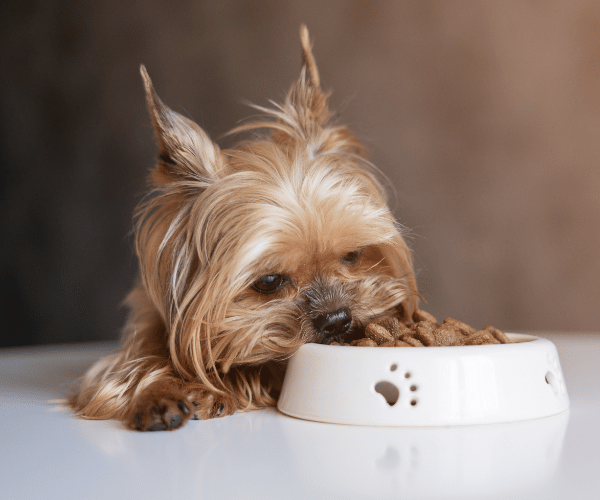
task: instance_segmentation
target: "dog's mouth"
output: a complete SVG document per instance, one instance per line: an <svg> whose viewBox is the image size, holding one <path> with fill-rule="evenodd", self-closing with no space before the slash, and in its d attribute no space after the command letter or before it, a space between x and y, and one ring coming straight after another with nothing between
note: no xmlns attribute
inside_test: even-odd
<svg viewBox="0 0 600 500"><path fill-rule="evenodd" d="M364 325L356 324L357 325L352 325L350 329L346 332L338 334L325 337L314 343L318 343L328 345L333 343L337 343L341 344L348 343L361 338L364 337Z"/></svg>

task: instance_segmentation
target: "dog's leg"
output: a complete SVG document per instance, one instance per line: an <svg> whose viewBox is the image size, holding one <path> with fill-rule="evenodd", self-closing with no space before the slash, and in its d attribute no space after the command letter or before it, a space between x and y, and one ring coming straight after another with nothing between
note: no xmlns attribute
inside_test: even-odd
<svg viewBox="0 0 600 500"><path fill-rule="evenodd" d="M88 419L116 419L122 421L126 427L139 430L171 430L180 427L193 416L193 408L191 396L184 381L175 374L166 357L156 354L137 354L128 348L126 343L119 352L98 361L88 372L82 382L79 390L70 401L70 405L77 414Z"/></svg>
<svg viewBox="0 0 600 500"><path fill-rule="evenodd" d="M200 382L186 382L170 377L162 378L150 384L136 396L130 411L124 418L126 425L131 428L144 431L171 430L182 426L188 419L203 420L231 415L237 411L246 411L275 405L277 395L281 386L280 381L274 374L274 368L267 366L237 368L222 377L216 385L222 388L217 391L208 388Z"/></svg>
<svg viewBox="0 0 600 500"><path fill-rule="evenodd" d="M186 389L186 384L173 369L166 345L166 331L160 316L150 302L142 287L138 286L128 297L131 313L125 329L123 341L119 351L98 361L87 373L82 380L78 392L70 399L69 404L78 415L90 419L120 419L127 427L140 430L152 430L175 429L181 426L193 416L190 391Z"/></svg>
<svg viewBox="0 0 600 500"><path fill-rule="evenodd" d="M237 411L245 411L274 405L280 382L273 377L273 371L266 367L237 367L215 379L211 387L200 380L184 380L175 370L171 362L167 347L167 339L164 324L151 304L142 288L138 287L130 295L128 300L132 313L126 327L122 345L118 352L100 360L90 369L83 379L79 390L68 403L78 416L89 419L116 419L122 421L126 427L143 431L172 430L181 427L190 419L201 420L229 415Z"/></svg>

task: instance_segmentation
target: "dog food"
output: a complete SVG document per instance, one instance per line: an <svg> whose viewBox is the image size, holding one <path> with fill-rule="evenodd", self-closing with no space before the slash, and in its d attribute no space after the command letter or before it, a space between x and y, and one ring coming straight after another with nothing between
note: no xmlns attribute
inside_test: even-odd
<svg viewBox="0 0 600 500"><path fill-rule="evenodd" d="M506 344L512 341L501 331L491 326L487 326L482 330L478 330L458 320L451 318L445 318L441 326L435 317L425 311L417 310L413 315L413 323L408 326L394 317L386 319L376 323L370 323L366 325L363 338L353 340L349 344L345 343L332 342L331 345L399 347L448 346L481 345L490 344Z"/></svg>

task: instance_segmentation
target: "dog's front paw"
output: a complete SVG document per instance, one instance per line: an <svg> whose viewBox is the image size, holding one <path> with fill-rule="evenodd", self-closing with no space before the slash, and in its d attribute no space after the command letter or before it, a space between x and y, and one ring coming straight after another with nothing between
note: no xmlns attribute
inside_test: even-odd
<svg viewBox="0 0 600 500"><path fill-rule="evenodd" d="M193 404L194 406L194 420L202 420L216 418L231 415L236 412L237 405L236 400L230 397L216 396L209 393L205 393L194 398Z"/></svg>
<svg viewBox="0 0 600 500"><path fill-rule="evenodd" d="M127 422L131 428L141 431L153 431L174 430L184 425L190 418L192 414L186 395L173 385L156 383L145 389L136 399L134 405Z"/></svg>

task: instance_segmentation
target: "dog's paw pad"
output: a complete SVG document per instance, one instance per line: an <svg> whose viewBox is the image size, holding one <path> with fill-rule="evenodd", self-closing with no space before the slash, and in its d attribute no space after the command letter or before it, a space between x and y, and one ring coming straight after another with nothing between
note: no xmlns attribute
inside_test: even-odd
<svg viewBox="0 0 600 500"><path fill-rule="evenodd" d="M148 428L147 431L162 431L167 429L167 427L162 423L159 422L155 423Z"/></svg>
<svg viewBox="0 0 600 500"><path fill-rule="evenodd" d="M177 429L187 422L191 416L191 412L189 404L183 399L181 394L172 390L158 389L154 390L150 387L137 397L130 426L141 431L160 431Z"/></svg>
<svg viewBox="0 0 600 500"><path fill-rule="evenodd" d="M169 422L169 427L172 429L176 428L180 426L182 422L182 417L178 415L174 415L176 416L172 416Z"/></svg>

